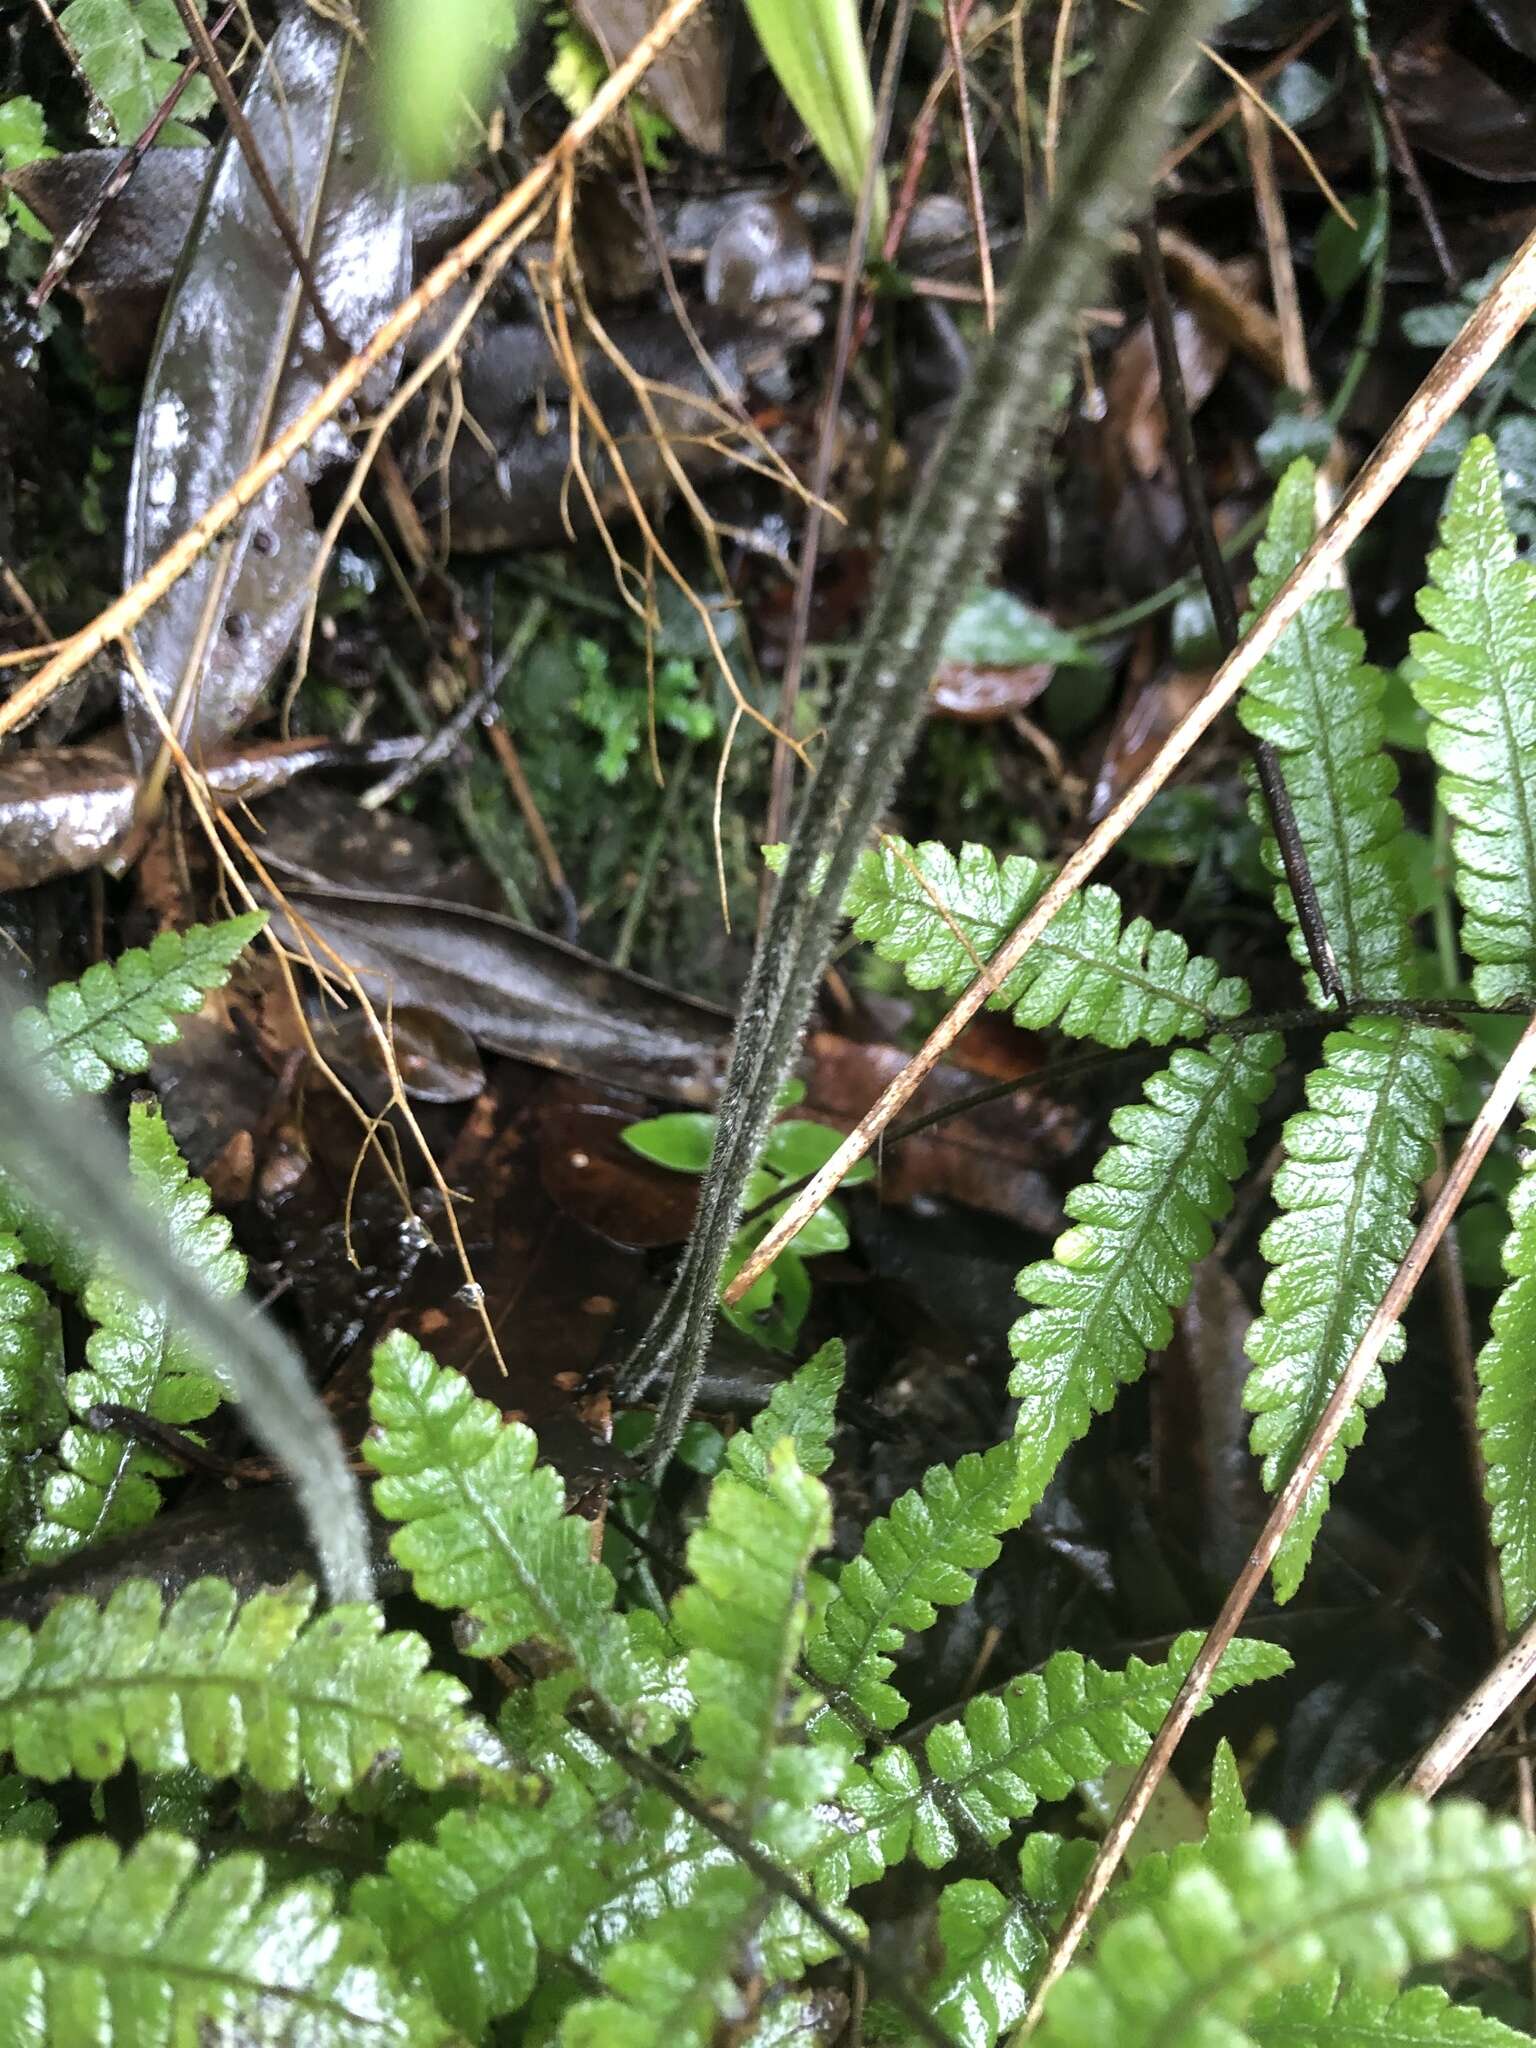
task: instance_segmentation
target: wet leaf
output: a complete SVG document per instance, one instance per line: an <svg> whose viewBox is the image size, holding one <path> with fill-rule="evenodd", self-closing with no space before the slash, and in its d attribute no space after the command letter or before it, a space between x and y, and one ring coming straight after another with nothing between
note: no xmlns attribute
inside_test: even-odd
<svg viewBox="0 0 1536 2048"><path fill-rule="evenodd" d="M144 389L130 495L124 577L130 582L197 518L328 379L330 360L279 235L240 152L231 140L218 153ZM354 42L305 7L286 16L253 79L244 108L275 184L287 197L331 322L352 347L364 340L408 285L410 254L405 207L399 184L378 167L367 144L365 80ZM235 733L258 705L299 624L318 544L306 487L324 464L347 451L345 435L331 428L280 478L147 616L136 641L157 699L193 752ZM127 673L122 686L125 725L141 766L159 752L159 732Z"/></svg>
<svg viewBox="0 0 1536 2048"><path fill-rule="evenodd" d="M945 638L933 688L933 707L948 716L969 722L985 722L1028 707L1047 687L1058 665L1074 664L1087 658L1079 641L1005 589L981 589L962 608Z"/></svg>
<svg viewBox="0 0 1536 2048"><path fill-rule="evenodd" d="M1477 177L1498 182L1516 182L1536 175L1536 114L1526 98L1511 93L1471 61L1443 43L1431 30L1399 42L1385 59L1393 104L1411 144Z"/></svg>
<svg viewBox="0 0 1536 2048"><path fill-rule="evenodd" d="M1485 20L1505 42L1525 56L1536 59L1536 16L1532 13L1527 0L1475 0L1475 5Z"/></svg>
<svg viewBox="0 0 1536 2048"><path fill-rule="evenodd" d="M730 1023L723 1015L507 918L428 897L354 892L323 893L285 877L287 893L310 927L354 967L375 1000L420 1005L452 1018L482 1046L538 1065L686 1102L711 1101L723 1070ZM297 937L285 916L274 923L290 942Z"/></svg>
<svg viewBox="0 0 1536 2048"><path fill-rule="evenodd" d="M85 871L106 861L130 830L139 779L119 750L104 743L86 746L12 753L0 760L0 890L30 888L63 874ZM409 751L415 742L388 740L353 745L333 740L303 738L214 753L203 765L204 778L215 797L252 801L317 768L381 765Z"/></svg>

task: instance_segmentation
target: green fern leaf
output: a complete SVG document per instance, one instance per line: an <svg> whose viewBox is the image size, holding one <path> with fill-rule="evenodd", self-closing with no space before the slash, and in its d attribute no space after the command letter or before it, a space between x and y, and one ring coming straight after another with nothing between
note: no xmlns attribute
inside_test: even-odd
<svg viewBox="0 0 1536 2048"><path fill-rule="evenodd" d="M1019 1292L1038 1306L1013 1326L1011 1343L1016 1365L1009 1387L1022 1401L1015 1436L1020 1445L1021 1513L1039 1501L1068 1445L1085 1433L1092 1413L1108 1410L1119 1386L1140 1377L1148 1351L1166 1346L1172 1335L1171 1309L1186 1299L1195 1263L1212 1248L1212 1221L1226 1212L1282 1048L1275 1033L1216 1038L1206 1049L1179 1048L1168 1067L1147 1082L1145 1103L1117 1110L1109 1125L1121 1142L1101 1158L1092 1181L1075 1189L1064 1205L1077 1224L1057 1240L1052 1260L1028 1267L1019 1275Z"/></svg>
<svg viewBox="0 0 1536 2048"><path fill-rule="evenodd" d="M622 1943L605 1958L602 1975L611 1995L581 2001L566 2017L560 2036L561 2048L704 2048L716 2039L721 2023L743 2018L748 2008L729 1977L732 1963L750 1925L759 1895L755 1881L741 1865L720 1864L703 1871L686 1905L669 1907L659 1914L643 1938Z"/></svg>
<svg viewBox="0 0 1536 2048"><path fill-rule="evenodd" d="M699 1758L693 1770L698 1788L709 1801L726 1803L765 1846L778 1851L782 1829L804 1834L809 1798L824 1797L841 1775L840 1765L823 1751L781 1745L781 1725L807 1621L806 1574L811 1557L830 1537L830 1506L821 1483L800 1470L791 1443L781 1440L769 1456L767 1493L727 1471L712 1485L706 1522L688 1539L687 1556L694 1580L674 1602L673 1627L687 1650L687 1676L695 1703L690 1725Z"/></svg>
<svg viewBox="0 0 1536 2048"><path fill-rule="evenodd" d="M1051 1656L1040 1673L1021 1676L996 1693L978 1695L956 1719L938 1724L925 1739L926 1779L910 1751L893 1745L845 1787L844 1803L871 1833L886 1866L913 1855L928 1868L941 1868L956 1856L964 1829L994 1847L1043 1800L1059 1800L1116 1765L1139 1764L1201 1645L1202 1636L1192 1631L1178 1639L1165 1662L1153 1666L1133 1657L1123 1670L1109 1671L1068 1650ZM1276 1645L1240 1639L1229 1647L1214 1677L1212 1695L1284 1672L1291 1661Z"/></svg>
<svg viewBox="0 0 1536 2048"><path fill-rule="evenodd" d="M781 1439L768 1458L766 1490L728 1470L711 1487L706 1521L688 1540L688 1562L695 1578L673 1604L673 1626L688 1652L688 1681L694 1698L692 1787L712 1805L725 1807L744 1834L791 1867L805 1858L827 1825L817 1810L840 1785L844 1762L831 1750L784 1740L808 1609L806 1579L810 1558L829 1538L830 1510L825 1488L799 1468L791 1442ZM761 1916L761 1885L755 1876L734 1862L701 1869L686 1903L667 1908L639 1939L622 1942L601 1964L608 1997L584 2001L567 2019L561 2040L571 2048L701 2048L714 2037L719 2020L740 2015L729 1973L742 1941Z"/></svg>
<svg viewBox="0 0 1536 2048"><path fill-rule="evenodd" d="M604 1706L645 1740L666 1732L647 1699L655 1675L633 1650L631 1632L614 1610L614 1580L590 1555L590 1526L565 1512L562 1481L553 1468L537 1466L537 1439L523 1424L505 1423L491 1403L476 1398L461 1375L439 1366L411 1338L396 1332L374 1351L373 1430L363 1449L380 1476L373 1493L378 1511L402 1525L391 1539L391 1551L410 1574L417 1596L432 1605L466 1612L475 1626L466 1647L478 1656L496 1656L520 1640L535 1639L563 1653Z"/></svg>
<svg viewBox="0 0 1536 2048"><path fill-rule="evenodd" d="M1338 1973L1324 1973L1306 1983L1271 1995L1257 2006L1248 2029L1259 2048L1528 2048L1531 2038L1471 2007L1456 2007L1442 1989L1425 1984L1398 1995L1366 1983L1342 1986Z"/></svg>
<svg viewBox="0 0 1536 2048"><path fill-rule="evenodd" d="M65 1421L63 1352L59 1317L42 1290L18 1270L27 1255L19 1237L0 1229L0 1526L14 1528L24 1519L31 1460L44 1445L55 1441Z"/></svg>
<svg viewBox="0 0 1536 2048"><path fill-rule="evenodd" d="M197 925L182 933L162 931L146 949L133 948L115 961L94 964L78 982L56 985L48 991L44 1008L22 1009L14 1021L19 1048L33 1059L44 1083L62 1093L104 1091L118 1074L137 1074L148 1068L153 1048L173 1042L178 1034L177 1016L199 1010L206 992L225 983L234 960L267 921L265 912L252 912L213 926Z"/></svg>
<svg viewBox="0 0 1536 2048"><path fill-rule="evenodd" d="M1012 1010L1016 1022L1029 1030L1050 1027L1115 1048L1207 1033L1248 1007L1248 988L1204 956L1191 956L1184 940L1137 917L1122 926L1123 908L1111 889L1095 883L1069 900L992 999L989 1007ZM879 848L860 855L843 904L856 936L871 943L881 957L899 964L912 986L956 995L966 987L1043 892L1052 870L1020 854L1000 863L985 847L967 843L957 856L932 841L915 847L888 837Z"/></svg>
<svg viewBox="0 0 1536 2048"><path fill-rule="evenodd" d="M1090 1958L1071 1967L1051 1994L1035 2038L1042 2048L1184 2048L1243 2048L1261 2037L1248 2023L1260 2000L1292 1983L1312 1981L1329 1964L1380 1988L1420 1964L1443 1960L1466 1944L1495 1947L1510 1936L1519 1909L1536 1897L1536 1846L1517 1822L1497 1819L1464 1802L1425 1803L1401 1795L1381 1801L1362 1825L1339 1801L1324 1802L1296 1847L1272 1820L1207 1843L1198 1855L1181 1861L1163 1897L1127 1910L1107 1927Z"/></svg>
<svg viewBox="0 0 1536 2048"><path fill-rule="evenodd" d="M1408 678L1413 694L1430 718L1428 743L1440 771L1440 796L1453 825L1457 891L1464 911L1463 946L1474 962L1473 989L1480 1001L1497 1003L1536 992L1536 568L1518 555L1502 502L1499 466L1492 442L1480 435L1470 441L1448 496L1441 526L1442 546L1429 557L1430 582L1418 595L1419 612L1430 631L1413 635Z"/></svg>
<svg viewBox="0 0 1536 2048"><path fill-rule="evenodd" d="M260 1857L234 1853L200 1869L196 1843L155 1832L125 1857L104 1837L79 1841L51 1859L32 1842L0 1841L0 2006L8 2038L33 2048L176 2048L195 2042L283 2042L286 2048L433 2048L456 2037L423 2001L400 1988L380 1961L373 1930L335 1915L325 1888L311 1883L270 1891Z"/></svg>
<svg viewBox="0 0 1536 2048"><path fill-rule="evenodd" d="M1503 1262L1510 1279L1491 1312L1491 1333L1476 1362L1480 1392L1477 1413L1486 1470L1486 1491L1492 1509L1491 1530L1499 1557L1507 1623L1518 1634L1536 1609L1536 1149L1536 1129L1527 1128L1524 1166L1510 1197L1511 1231L1503 1246Z"/></svg>
<svg viewBox="0 0 1536 2048"><path fill-rule="evenodd" d="M755 1417L749 1430L737 1432L726 1445L726 1467L764 1492L769 1490L768 1469L771 1450L779 1440L791 1441L801 1470L818 1477L832 1462L831 1440L835 1422L835 1408L846 1368L843 1342L833 1339L775 1388L766 1407Z"/></svg>
<svg viewBox="0 0 1536 2048"><path fill-rule="evenodd" d="M1245 1386L1244 1401L1253 1414L1252 1449L1264 1458L1263 1483L1274 1492L1290 1472L1411 1239L1411 1213L1428 1171L1456 1078L1447 1054L1458 1045L1452 1034L1388 1018L1361 1018L1325 1040L1323 1062L1306 1081L1308 1108L1288 1119L1283 1136L1285 1157L1273 1183L1280 1214L1260 1242L1271 1268L1262 1295L1263 1316L1251 1327L1245 1346L1255 1368ZM1274 1569L1276 1595L1284 1602L1300 1584L1334 1479L1365 1430L1365 1411L1381 1399L1386 1383L1377 1369L1286 1537ZM1384 1361L1402 1355L1400 1329L1383 1346Z"/></svg>
<svg viewBox="0 0 1536 2048"><path fill-rule="evenodd" d="M1091 1855L1091 1845L1037 1832L1024 1843L1019 1856L1019 1883L1009 1897L988 1881L962 1880L944 1887L938 1902L938 1931L945 1957L944 1967L928 1989L927 2002L935 2020L960 2048L988 2048L1024 2015L1035 1980L1048 1952L1051 1932L1074 1897ZM889 2036L906 2042L915 2038L894 2016L881 2012Z"/></svg>
<svg viewBox="0 0 1536 2048"><path fill-rule="evenodd" d="M1363 661L1364 639L1351 623L1346 590L1325 585L1314 594L1247 683L1238 711L1244 725L1276 747L1325 924L1346 990L1380 998L1413 994L1414 960L1400 808L1393 795L1398 771L1385 749L1384 676ZM1277 487L1250 597L1254 616L1263 611L1310 546L1315 530L1315 470L1305 459L1291 465ZM1308 956L1276 841L1265 837L1264 860L1277 881L1276 904L1288 927L1293 957L1306 968ZM1263 799L1255 794L1252 807L1255 823L1268 823ZM1314 1003L1323 997L1310 970L1306 981Z"/></svg>
<svg viewBox="0 0 1536 2048"><path fill-rule="evenodd" d="M85 1597L61 1600L34 1633L18 1622L0 1622L0 1748L36 1779L51 1783L71 1774L100 1781L130 1762L153 1774L191 1767L213 1779L242 1772L270 1791L302 1785L311 1796L332 1799L351 1790L387 1754L412 1783L434 1790L455 1777L484 1777L483 1745L463 1711L466 1689L448 1674L427 1671L428 1645L413 1633L384 1634L377 1608L343 1606L313 1617L314 1590L302 1583L240 1601L230 1584L211 1578L192 1584L163 1612L163 1595L151 1581L128 1581L116 1588L104 1609Z"/></svg>
<svg viewBox="0 0 1536 2048"><path fill-rule="evenodd" d="M98 1326L85 1347L89 1370L68 1377L69 1407L81 1422L97 1404L119 1404L178 1427L208 1416L222 1397L215 1370L173 1329L162 1302L145 1298L132 1280L102 1261L84 1290L84 1306ZM35 1561L57 1560L90 1542L149 1521L158 1510L161 1498L153 1477L173 1468L114 1432L76 1425L66 1430L57 1448L61 1468L42 1484L39 1521L26 1538L26 1554ZM130 1176L147 1209L159 1220L183 1265L197 1272L210 1293L227 1298L239 1294L247 1271L226 1219L214 1212L206 1183L193 1179L157 1107L135 1104L129 1114Z"/></svg>
<svg viewBox="0 0 1536 2048"><path fill-rule="evenodd" d="M468 2037L480 2040L492 2021L523 2006L535 1990L540 1950L559 1957L575 1946L584 1920L602 1895L602 1880L593 1850L599 1825L593 1801L564 1787L542 1808L482 1806L445 1815L432 1842L402 1842L389 1853L387 1875L363 1877L352 1894L351 1911L378 1927L395 1970Z"/></svg>
<svg viewBox="0 0 1536 2048"><path fill-rule="evenodd" d="M907 1701L886 1681L906 1634L932 1626L938 1606L958 1604L971 1596L975 1573L993 1563L1000 1550L999 1536L1021 1520L1018 1446L1011 1441L960 1460L954 1467L934 1466L919 1488L900 1496L887 1514L868 1525L860 1553L843 1567L829 1602L807 1640L806 1660L817 1677L845 1693L862 1715L880 1729L894 1728L907 1716ZM836 1720L830 1708L811 1724L819 1740L840 1726L853 1746L862 1746L856 1727Z"/></svg>

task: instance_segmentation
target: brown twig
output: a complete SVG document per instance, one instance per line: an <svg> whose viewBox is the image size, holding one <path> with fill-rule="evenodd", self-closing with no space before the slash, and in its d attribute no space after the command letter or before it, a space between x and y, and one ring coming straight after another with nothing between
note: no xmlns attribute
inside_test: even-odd
<svg viewBox="0 0 1536 2048"><path fill-rule="evenodd" d="M0 708L0 738L19 727L98 653L130 631L207 549L292 462L313 436L360 389L372 371L477 262L501 242L621 104L665 48L699 10L703 0L672 0L648 32L600 87L589 104L542 157L382 323L369 340L248 468L113 604L109 605Z"/></svg>
<svg viewBox="0 0 1536 2048"><path fill-rule="evenodd" d="M741 1269L723 1298L732 1306L835 1189L851 1166L862 1158L964 1029L1232 700L1313 595L1338 569L1352 545L1447 420L1454 414L1536 307L1536 236L1533 231L1487 300L1475 311L1400 413L1311 547L1237 649L1225 660L1206 691L1054 879L977 980L961 996L929 1037Z"/></svg>
<svg viewBox="0 0 1536 2048"><path fill-rule="evenodd" d="M1060 1929L1017 2037L1020 2041L1037 2020L1050 1991L1070 1963L1175 1750L1206 1695L1213 1676L1377 1363L1382 1349L1536 1063L1536 1019L1531 1019L1470 1128L1464 1144L1324 1407L1297 1462L1281 1488L1260 1535L1153 1741Z"/></svg>

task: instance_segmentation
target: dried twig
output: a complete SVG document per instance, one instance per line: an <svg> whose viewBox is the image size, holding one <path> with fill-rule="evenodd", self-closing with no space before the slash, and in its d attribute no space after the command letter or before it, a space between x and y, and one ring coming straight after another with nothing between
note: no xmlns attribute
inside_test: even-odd
<svg viewBox="0 0 1536 2048"><path fill-rule="evenodd" d="M1206 1695L1211 1679L1378 1361L1382 1349L1536 1063L1536 1019L1532 1018L1468 1131L1465 1142L1327 1402L1297 1462L1278 1493L1266 1523L1148 1751L1060 1929L1016 2039L1020 2042L1039 2017L1048 1993L1069 1964L1182 1737Z"/></svg>
<svg viewBox="0 0 1536 2048"><path fill-rule="evenodd" d="M439 303L479 259L495 248L547 191L558 173L616 111L656 59L703 4L701 0L671 0L654 25L597 91L591 102L544 155L392 313L351 361L336 373L303 411L144 574L0 707L0 738L19 727L99 652L131 630L208 548L291 462L433 306Z"/></svg>
<svg viewBox="0 0 1536 2048"><path fill-rule="evenodd" d="M763 1240L725 1293L728 1304L740 1298L872 1145L969 1023L1219 716L1313 595L1329 578L1409 469L1536 309L1536 238L1530 235L1491 294L1470 318L1412 396L1306 554L1236 651L1224 661L1205 692L1138 776L1062 868L975 983L964 992L926 1042Z"/></svg>
<svg viewBox="0 0 1536 2048"><path fill-rule="evenodd" d="M1505 1653L1484 1680L1455 1712L1424 1752L1408 1780L1409 1788L1429 1799L1437 1794L1501 1717L1517 1704L1536 1678L1536 1620L1532 1621Z"/></svg>

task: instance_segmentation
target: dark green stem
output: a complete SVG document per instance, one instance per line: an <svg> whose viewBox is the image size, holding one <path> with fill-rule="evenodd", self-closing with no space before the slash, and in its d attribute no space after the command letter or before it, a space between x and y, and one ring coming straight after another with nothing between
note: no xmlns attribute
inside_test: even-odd
<svg viewBox="0 0 1536 2048"><path fill-rule="evenodd" d="M942 639L964 596L987 569L1055 402L1056 379L1070 357L1080 308L1089 303L1107 267L1115 232L1151 186L1164 133L1163 112L1199 37L1221 12L1216 0L1163 0L1135 22L1078 127L1056 200L1014 268L991 341L981 350L883 577L858 658L845 679L817 775L805 794L776 895L754 957L697 1220L673 1288L621 1379L627 1398L668 1374L651 1460L653 1473L664 1468L690 1411L716 1314L720 1277L740 1213L743 1188L760 1152L830 952L848 876L913 744Z"/></svg>

